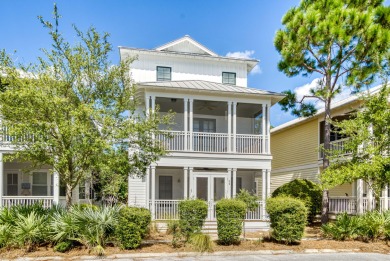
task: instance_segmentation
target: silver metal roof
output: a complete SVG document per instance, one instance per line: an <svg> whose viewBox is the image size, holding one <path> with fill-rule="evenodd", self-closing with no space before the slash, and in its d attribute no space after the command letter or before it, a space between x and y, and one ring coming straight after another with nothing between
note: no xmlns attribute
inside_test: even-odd
<svg viewBox="0 0 390 261"><path fill-rule="evenodd" d="M284 97L284 94L269 91L252 88L225 84L206 81L200 80L186 80L182 81L169 81L147 82L143 82L136 84L140 86L160 87L182 89L202 90L207 91L226 92L233 93L251 94L264 95L271 95Z"/></svg>

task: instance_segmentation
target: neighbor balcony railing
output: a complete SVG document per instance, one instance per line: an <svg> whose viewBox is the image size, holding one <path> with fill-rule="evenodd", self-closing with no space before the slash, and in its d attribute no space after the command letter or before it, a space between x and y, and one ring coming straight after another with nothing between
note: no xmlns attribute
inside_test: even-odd
<svg viewBox="0 0 390 261"><path fill-rule="evenodd" d="M343 138L345 139L341 139L334 141L330 142L330 154L336 154L336 153L341 156L347 155L351 154L347 151L345 151L345 145L349 138ZM323 144L324 146L323 142L320 146L321 150L319 152L319 159L321 159L324 157Z"/></svg>

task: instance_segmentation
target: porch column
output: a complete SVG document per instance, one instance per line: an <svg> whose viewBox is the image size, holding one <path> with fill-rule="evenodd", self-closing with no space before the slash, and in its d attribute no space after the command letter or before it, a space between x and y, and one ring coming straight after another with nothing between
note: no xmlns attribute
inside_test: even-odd
<svg viewBox="0 0 390 261"><path fill-rule="evenodd" d="M367 188L367 211L369 211L373 210L373 195L372 190L368 185Z"/></svg>
<svg viewBox="0 0 390 261"><path fill-rule="evenodd" d="M263 169L262 172L262 200L265 201L266 199L266 189L267 185L266 182L266 178L267 174L265 169Z"/></svg>
<svg viewBox="0 0 390 261"><path fill-rule="evenodd" d="M384 198L383 202L382 211L387 211L389 207L388 206L388 185L386 185L383 191L383 196Z"/></svg>
<svg viewBox="0 0 390 261"><path fill-rule="evenodd" d="M265 125L266 127L265 115L266 105L264 104L262 104L262 137L261 142L262 140L261 145L261 153L265 153L266 152L265 147L266 130Z"/></svg>
<svg viewBox="0 0 390 261"><path fill-rule="evenodd" d="M60 192L60 183L59 174L58 172L54 170L53 174L53 205L57 205L59 204Z"/></svg>
<svg viewBox="0 0 390 261"><path fill-rule="evenodd" d="M146 95L145 98L145 113L148 118L150 111L150 96Z"/></svg>
<svg viewBox="0 0 390 261"><path fill-rule="evenodd" d="M266 112L267 110L266 117L266 123L267 129L266 127L267 143L266 141L267 147L267 154L271 154L270 145L270 109L271 105L269 102L266 107ZM270 173L270 170L269 171Z"/></svg>
<svg viewBox="0 0 390 261"><path fill-rule="evenodd" d="M190 190L189 193L189 197L190 199L194 199L195 197L195 180L193 174L193 168L191 167L188 168L189 176L189 186Z"/></svg>
<svg viewBox="0 0 390 261"><path fill-rule="evenodd" d="M185 167L183 168L184 172L183 170L184 176L183 180L184 190L184 199L187 199L188 197L188 167Z"/></svg>
<svg viewBox="0 0 390 261"><path fill-rule="evenodd" d="M357 193L356 197L357 201L356 206L357 210L357 214L363 214L363 181L362 179L358 179L356 182L357 187L356 189Z"/></svg>
<svg viewBox="0 0 390 261"><path fill-rule="evenodd" d="M155 166L151 166L151 197L152 207L151 209L152 219L155 219L155 197L156 179L155 171L156 167Z"/></svg>
<svg viewBox="0 0 390 261"><path fill-rule="evenodd" d="M232 174L232 170L233 169L229 168L227 174L227 176L225 184L225 197L227 198L231 198L232 193L231 192L231 187L232 185L231 180Z"/></svg>
<svg viewBox="0 0 390 261"><path fill-rule="evenodd" d="M195 101L191 98L189 100L190 109L189 107L189 127L190 137L189 136L190 141L189 143L190 149L188 150L192 151L193 149L193 103Z"/></svg>
<svg viewBox="0 0 390 261"><path fill-rule="evenodd" d="M227 152L231 152L231 138L232 128L231 123L232 115L231 108L232 102L230 101L228 101L228 137L227 148Z"/></svg>
<svg viewBox="0 0 390 261"><path fill-rule="evenodd" d="M267 182L266 187L267 185L266 190L266 196L267 198L271 196L270 188L271 188L270 184L271 178L271 170L269 169L267 170L266 171L267 174L266 181L267 179L266 184Z"/></svg>
<svg viewBox="0 0 390 261"><path fill-rule="evenodd" d="M237 107L237 102L234 101L233 104L233 152L236 152L236 142L237 124L236 125L237 120L236 113L237 115L236 111Z"/></svg>
<svg viewBox="0 0 390 261"><path fill-rule="evenodd" d="M187 136L188 128L188 98L184 98L184 150L186 151L188 148L188 140Z"/></svg>
<svg viewBox="0 0 390 261"><path fill-rule="evenodd" d="M156 98L155 96L151 96L151 110L154 115L155 112L155 98ZM152 140L155 140L155 135L153 132L152 136Z"/></svg>
<svg viewBox="0 0 390 261"><path fill-rule="evenodd" d="M146 170L145 177L146 194L145 200L146 208L150 210L151 210L150 201L150 184L151 186L150 181L150 168L149 166Z"/></svg>
<svg viewBox="0 0 390 261"><path fill-rule="evenodd" d="M0 207L4 206L3 205L3 201L2 200L4 193L4 170L3 157L3 153L0 153Z"/></svg>
<svg viewBox="0 0 390 261"><path fill-rule="evenodd" d="M237 170L238 169L234 168L232 170L232 180L233 178L232 187L232 197L235 198L237 193L236 188L237 190L237 184L236 186L237 180Z"/></svg>

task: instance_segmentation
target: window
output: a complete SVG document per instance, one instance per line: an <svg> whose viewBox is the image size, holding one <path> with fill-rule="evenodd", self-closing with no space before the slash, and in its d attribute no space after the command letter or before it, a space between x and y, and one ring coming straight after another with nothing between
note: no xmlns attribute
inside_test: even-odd
<svg viewBox="0 0 390 261"><path fill-rule="evenodd" d="M13 196L18 195L18 174L16 173L8 173L7 176L7 195L9 196Z"/></svg>
<svg viewBox="0 0 390 261"><path fill-rule="evenodd" d="M193 131L196 132L202 132L215 133L216 131L216 120L214 119L208 119L198 118L194 118L193 123Z"/></svg>
<svg viewBox="0 0 390 261"><path fill-rule="evenodd" d="M228 72L222 72L222 82L223 84L227 84L236 85L236 73Z"/></svg>
<svg viewBox="0 0 390 261"><path fill-rule="evenodd" d="M236 193L239 193L242 188L242 178L240 177L236 177Z"/></svg>
<svg viewBox="0 0 390 261"><path fill-rule="evenodd" d="M171 79L171 67L167 67L157 66L157 81L170 81Z"/></svg>
<svg viewBox="0 0 390 261"><path fill-rule="evenodd" d="M159 176L159 199L171 199L173 198L172 194L172 176Z"/></svg>
<svg viewBox="0 0 390 261"><path fill-rule="evenodd" d="M66 186L62 184L61 183L60 181L60 196L62 197L66 196ZM54 190L53 185L54 179L52 174L51 176L50 191L50 195L53 196L54 194Z"/></svg>
<svg viewBox="0 0 390 261"><path fill-rule="evenodd" d="M33 172L32 192L32 195L35 196L47 196L48 191L47 190L47 173L45 172Z"/></svg>

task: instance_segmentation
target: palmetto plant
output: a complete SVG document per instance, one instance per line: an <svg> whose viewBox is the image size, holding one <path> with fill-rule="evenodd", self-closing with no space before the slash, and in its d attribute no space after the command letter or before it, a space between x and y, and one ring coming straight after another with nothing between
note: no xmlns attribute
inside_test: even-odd
<svg viewBox="0 0 390 261"><path fill-rule="evenodd" d="M48 233L48 229L46 223L46 219L44 216L37 214L34 210L26 216L21 214L17 214L17 218L15 222L15 225L12 230L14 239L16 243L20 246L25 246L27 251L31 251L36 245L42 242Z"/></svg>

